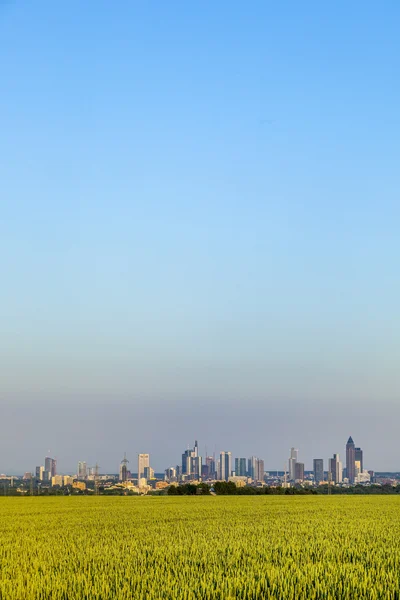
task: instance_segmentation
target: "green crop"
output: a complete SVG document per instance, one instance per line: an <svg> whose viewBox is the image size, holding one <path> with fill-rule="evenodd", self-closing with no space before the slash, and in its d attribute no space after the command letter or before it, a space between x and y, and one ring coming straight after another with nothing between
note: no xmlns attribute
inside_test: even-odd
<svg viewBox="0 0 400 600"><path fill-rule="evenodd" d="M94 497L0 498L0 600L47 600L170 599L189 600L202 599L219 600L275 598L280 600L319 599L355 600L400 599L400 497L331 497L127 497L109 498Z"/></svg>

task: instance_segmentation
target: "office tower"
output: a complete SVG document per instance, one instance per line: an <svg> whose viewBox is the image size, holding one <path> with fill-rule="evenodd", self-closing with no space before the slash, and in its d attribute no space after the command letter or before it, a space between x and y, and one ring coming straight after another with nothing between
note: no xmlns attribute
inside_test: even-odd
<svg viewBox="0 0 400 600"><path fill-rule="evenodd" d="M77 473L77 478L80 480L86 480L87 476L87 463L84 461L80 461L78 462Z"/></svg>
<svg viewBox="0 0 400 600"><path fill-rule="evenodd" d="M37 466L35 471L36 477L36 479L42 481L44 478L44 473L45 471L44 466Z"/></svg>
<svg viewBox="0 0 400 600"><path fill-rule="evenodd" d="M154 477L154 470L152 467L148 466L149 467L144 467L144 478L147 480L153 479Z"/></svg>
<svg viewBox="0 0 400 600"><path fill-rule="evenodd" d="M235 458L235 475L238 476L246 476L246 459L244 458Z"/></svg>
<svg viewBox="0 0 400 600"><path fill-rule="evenodd" d="M216 476L216 467L215 460L213 456L207 456L206 459L207 474L209 478L214 479Z"/></svg>
<svg viewBox="0 0 400 600"><path fill-rule="evenodd" d="M149 458L149 454L138 454L138 482L140 482L140 479L144 477L144 471L145 467L149 467L150 465Z"/></svg>
<svg viewBox="0 0 400 600"><path fill-rule="evenodd" d="M192 475L197 479L201 478L202 472L202 457L197 455L197 456L193 457L191 466L192 470Z"/></svg>
<svg viewBox="0 0 400 600"><path fill-rule="evenodd" d="M290 452L289 465L289 480L294 481L295 479L295 466L298 460L298 450L292 447Z"/></svg>
<svg viewBox="0 0 400 600"><path fill-rule="evenodd" d="M324 474L323 459L313 459L313 464L314 480L317 485L321 482L324 481Z"/></svg>
<svg viewBox="0 0 400 600"><path fill-rule="evenodd" d="M43 470L42 476L42 480L43 482L47 482L51 481L51 473L49 471Z"/></svg>
<svg viewBox="0 0 400 600"><path fill-rule="evenodd" d="M263 482L264 480L264 460L260 459L257 459L255 477L256 481Z"/></svg>
<svg viewBox="0 0 400 600"><path fill-rule="evenodd" d="M361 448L355 448L355 466L359 473L362 473L363 471L363 452Z"/></svg>
<svg viewBox="0 0 400 600"><path fill-rule="evenodd" d="M170 467L165 470L165 480L170 481L176 480L177 476L177 471L174 467Z"/></svg>
<svg viewBox="0 0 400 600"><path fill-rule="evenodd" d="M331 481L335 483L335 484L339 484L342 483L342 463L341 463L339 458L339 454L334 454L332 459L331 457L329 460L329 469L328 469L331 477Z"/></svg>
<svg viewBox="0 0 400 600"><path fill-rule="evenodd" d="M346 473L350 484L353 484L355 480L355 445L351 436L350 436L346 445Z"/></svg>
<svg viewBox="0 0 400 600"><path fill-rule="evenodd" d="M248 459L248 475L251 479L255 480L256 479L257 469L257 457L252 456L252 457Z"/></svg>
<svg viewBox="0 0 400 600"><path fill-rule="evenodd" d="M46 457L45 460L45 472L46 470L49 474L50 472L50 478L55 476L56 474L56 459L54 459L50 457Z"/></svg>
<svg viewBox="0 0 400 600"><path fill-rule="evenodd" d="M221 451L220 456L220 468L219 479L227 481L231 475L232 467L232 457L231 452Z"/></svg>
<svg viewBox="0 0 400 600"><path fill-rule="evenodd" d="M295 481L302 482L304 479L304 463L301 463L296 461L295 466L295 472L294 477Z"/></svg>
<svg viewBox="0 0 400 600"><path fill-rule="evenodd" d="M198 443L196 439L193 449L188 448L182 455L182 467L181 471L182 475L191 475L195 478L201 477L202 469L202 457L199 456L198 449Z"/></svg>
<svg viewBox="0 0 400 600"><path fill-rule="evenodd" d="M126 457L126 453L124 453L124 457L121 462L120 464L119 473L119 481L122 482L126 482L128 477L128 468L127 466L129 462L127 458Z"/></svg>

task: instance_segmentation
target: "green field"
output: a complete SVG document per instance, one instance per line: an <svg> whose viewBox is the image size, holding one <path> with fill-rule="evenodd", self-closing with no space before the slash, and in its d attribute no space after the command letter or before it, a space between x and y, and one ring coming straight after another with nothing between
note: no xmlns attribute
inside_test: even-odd
<svg viewBox="0 0 400 600"><path fill-rule="evenodd" d="M400 497L262 497L110 497L96 497L0 498L0 598L5 600L58 599L187 599L277 598L285 600L323 598L352 599L400 599Z"/></svg>

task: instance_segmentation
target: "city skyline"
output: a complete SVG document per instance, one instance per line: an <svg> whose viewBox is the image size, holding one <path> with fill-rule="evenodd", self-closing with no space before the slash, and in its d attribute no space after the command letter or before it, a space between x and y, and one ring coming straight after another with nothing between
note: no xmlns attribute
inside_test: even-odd
<svg viewBox="0 0 400 600"><path fill-rule="evenodd" d="M137 466L137 470L128 468L130 461L125 451L117 470L109 469L101 472L117 473L121 482L129 478L131 472L136 473L139 478L145 477L146 468L159 473L171 468L176 469L178 474L201 479L205 468L208 474L214 473L216 477L227 480L232 472L242 476L245 472L254 478L265 471L276 472L286 471L288 482L303 478L298 473L322 471L331 472L333 482L340 483L342 479L342 471L348 473L349 481L354 483L356 473L363 472L364 468L364 453L361 447L356 448L351 435L345 445L346 459L345 469L338 453L333 453L327 460L313 457L311 465L306 464L300 455L299 461L299 449L291 447L288 461L285 459L283 468L268 468L268 460L252 455L240 456L232 450L223 450L209 454L205 445L203 454L200 449L196 438L193 449L189 445L182 455L181 460L158 469L150 463L150 453L136 453L133 464ZM42 473L47 481L57 473L57 459L46 455L43 465L36 466L31 471L42 479ZM78 459L76 470L66 469L61 470L66 474L76 474L78 478L83 479L89 474L93 474L95 468L99 471L100 467L97 461L95 465L90 465L86 460ZM352 448L350 469L349 467L348 446ZM22 472L27 472L25 467Z"/></svg>

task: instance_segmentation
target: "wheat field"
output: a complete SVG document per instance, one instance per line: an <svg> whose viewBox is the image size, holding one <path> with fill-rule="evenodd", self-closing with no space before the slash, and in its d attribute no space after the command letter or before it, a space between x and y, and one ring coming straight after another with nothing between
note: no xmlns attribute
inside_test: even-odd
<svg viewBox="0 0 400 600"><path fill-rule="evenodd" d="M95 497L0 498L0 598L6 600L158 599L211 600L276 598L288 600L309 599L400 599L400 497L295 497L111 497Z"/></svg>

